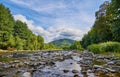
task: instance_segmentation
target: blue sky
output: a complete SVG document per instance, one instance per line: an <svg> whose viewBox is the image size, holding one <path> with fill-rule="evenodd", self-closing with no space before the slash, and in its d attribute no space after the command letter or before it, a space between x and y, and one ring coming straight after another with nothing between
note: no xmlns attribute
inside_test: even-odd
<svg viewBox="0 0 120 77"><path fill-rule="evenodd" d="M4 5L10 9L13 16L14 16L15 20L20 20L27 23L28 27L36 34L38 34L44 37L45 41L45 42L49 42L56 39L67 38L77 40L81 40L81 39L85 33L87 33L93 25L95 20L95 13L99 8L99 7L105 0L0 0L0 3L4 4Z"/></svg>

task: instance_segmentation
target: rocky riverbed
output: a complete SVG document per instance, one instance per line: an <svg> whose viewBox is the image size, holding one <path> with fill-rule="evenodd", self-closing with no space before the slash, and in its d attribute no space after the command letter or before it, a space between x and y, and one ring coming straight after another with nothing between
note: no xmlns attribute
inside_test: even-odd
<svg viewBox="0 0 120 77"><path fill-rule="evenodd" d="M8 54L0 54L0 58L10 59L10 61L1 61L0 64L0 77L120 77L120 60L117 58L113 56L108 55L104 55L94 54L91 52L86 51L82 51L78 53L74 51L38 51L40 52L36 51L38 52L12 52Z"/></svg>

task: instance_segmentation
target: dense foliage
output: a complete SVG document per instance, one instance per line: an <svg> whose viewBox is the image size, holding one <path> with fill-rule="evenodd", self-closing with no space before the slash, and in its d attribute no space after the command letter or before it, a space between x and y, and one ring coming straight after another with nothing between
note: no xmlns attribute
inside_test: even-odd
<svg viewBox="0 0 120 77"><path fill-rule="evenodd" d="M75 41L73 44L73 45L70 46L70 49L75 50L84 50L81 45L79 41Z"/></svg>
<svg viewBox="0 0 120 77"><path fill-rule="evenodd" d="M102 51L117 51L118 53L119 48L119 44L116 42L120 42L120 1L118 0L111 0L111 2L106 2L100 6L99 12L98 10L96 13L96 20L93 26L90 31L86 34L84 36L80 42L76 41L74 42L70 40L70 42L69 42L65 40L62 42L57 41L47 44L44 43L44 39L39 35L37 35L33 34L31 30L29 30L27 24L18 20L16 22L10 12L10 10L4 6L5 5L0 4L0 49L9 49L26 50L33 50L50 49L70 49L83 50L83 48L87 48L88 46L88 49L95 52ZM107 42L109 41L116 41L114 42ZM118 49L115 50L115 48L116 48ZM111 49L112 47L113 49ZM103 42L105 43L102 43Z"/></svg>
<svg viewBox="0 0 120 77"><path fill-rule="evenodd" d="M13 29L14 24L14 20L11 14L10 13L9 9L4 6L1 4L0 5L0 48L5 49L10 45L11 45L13 44L9 41L14 41L12 40L11 40L13 36L13 31L14 27Z"/></svg>
<svg viewBox="0 0 120 77"><path fill-rule="evenodd" d="M96 13L96 20L93 26L89 32L83 37L81 42L80 42L83 47L86 48L88 48L86 47L92 44L97 44L102 42L113 41L120 42L120 1L118 0L112 0L111 3L107 2L106 2L100 6L99 12L98 10ZM95 47L95 45L92 46ZM96 48L95 50L97 50Z"/></svg>
<svg viewBox="0 0 120 77"><path fill-rule="evenodd" d="M19 21L15 21L12 15L11 14L9 9L4 6L5 5L0 4L0 49L9 49L13 48L11 49L24 50L39 50L44 48L44 40L40 35L36 35L32 33L33 32L29 30L26 23L24 23L18 20Z"/></svg>
<svg viewBox="0 0 120 77"><path fill-rule="evenodd" d="M108 52L120 52L120 43L116 42L104 42L106 43L94 44L90 45L86 48L89 50L95 53L99 53Z"/></svg>

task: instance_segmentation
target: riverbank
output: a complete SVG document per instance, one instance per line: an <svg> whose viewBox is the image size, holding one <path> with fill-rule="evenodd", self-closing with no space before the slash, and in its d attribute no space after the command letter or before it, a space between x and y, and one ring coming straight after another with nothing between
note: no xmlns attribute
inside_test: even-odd
<svg viewBox="0 0 120 77"><path fill-rule="evenodd" d="M78 53L75 51L48 51L40 52L42 51L39 51L35 52L12 52L8 54L0 54L0 57L10 59L12 60L6 61L0 61L0 77L86 77L84 76L89 77L120 77L120 59L114 56L108 55L93 54L92 52L84 51L82 51Z"/></svg>

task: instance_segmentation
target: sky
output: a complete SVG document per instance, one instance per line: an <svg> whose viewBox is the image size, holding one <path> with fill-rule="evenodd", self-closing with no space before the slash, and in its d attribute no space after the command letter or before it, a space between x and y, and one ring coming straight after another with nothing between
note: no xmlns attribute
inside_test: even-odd
<svg viewBox="0 0 120 77"><path fill-rule="evenodd" d="M10 9L11 13L13 16L15 20L21 20L21 21L26 23L27 24L29 29L33 31L36 35L41 35L44 39L46 43L47 43L54 40L66 38L76 40L81 40L85 33L86 34L88 32L93 25L95 20L95 12L99 10L99 6L104 3L105 0L0 0L0 3L4 4L4 5Z"/></svg>

